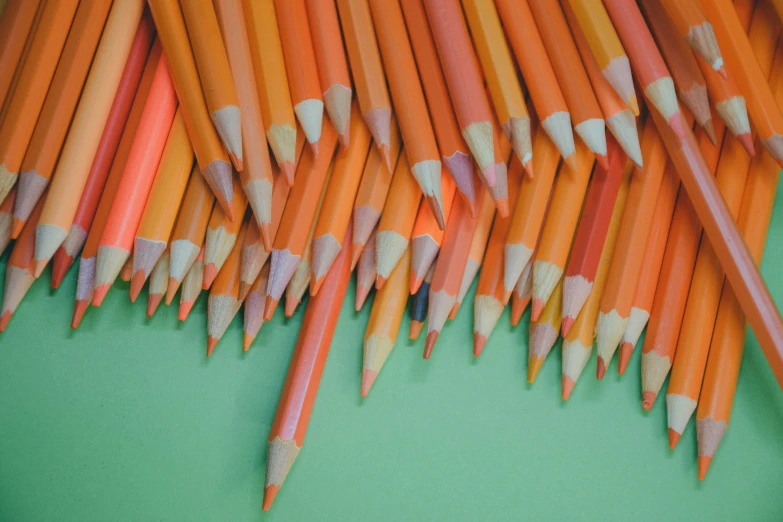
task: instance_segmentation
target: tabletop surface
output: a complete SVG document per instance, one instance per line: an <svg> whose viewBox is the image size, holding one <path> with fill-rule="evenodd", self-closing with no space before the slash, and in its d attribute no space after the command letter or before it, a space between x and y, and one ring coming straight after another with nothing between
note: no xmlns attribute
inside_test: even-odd
<svg viewBox="0 0 783 522"><path fill-rule="evenodd" d="M151 321L145 317L146 289L137 305L129 302L127 284L116 284L100 310L90 309L78 332L69 329L77 271L71 270L58 291L48 289L49 271L35 283L0 341L0 521L237 521L482 520L783 521L783 396L753 336L749 334L731 425L704 483L697 481L695 427L692 419L676 451L668 450L664 400L646 414L640 406L639 346L624 377L616 375L616 357L603 382L596 382L594 354L567 404L560 400L560 342L555 346L533 387L526 384L528 310L516 330L510 327L508 307L479 360L472 357L472 306L475 284L456 320L445 327L430 361L422 360L424 334L413 344L406 339L410 320L406 313L396 347L366 400L359 397L363 335L371 304L354 313L354 282L349 286L303 449L269 513L260 511L267 438L303 314L302 306L290 321L279 312L264 326L249 353L242 354L241 317L237 317L210 359L206 360L206 301L203 293L186 324L177 323L175 307L162 306ZM777 303L783 307L783 196L779 195L761 270ZM4 281L8 252L0 260L0 281Z"/></svg>

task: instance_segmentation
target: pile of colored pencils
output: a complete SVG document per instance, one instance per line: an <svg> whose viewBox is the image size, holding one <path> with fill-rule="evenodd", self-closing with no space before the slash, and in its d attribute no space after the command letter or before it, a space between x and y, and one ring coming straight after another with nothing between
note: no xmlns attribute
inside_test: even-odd
<svg viewBox="0 0 783 522"><path fill-rule="evenodd" d="M481 355L508 301L514 326L532 302L527 380L533 382L559 336L563 335L562 394L567 401L597 342L597 378L602 380L619 346L618 372L622 375L645 328L641 360L644 409L650 410L669 376L666 400L672 449L695 412L699 453L699 478L703 478L729 423L743 350L747 317L779 382L783 382L783 324L756 267L763 253L783 155L783 44L778 0L530 0L151 0L52 0L8 0L0 25L0 253L15 239L7 264L0 327L4 331L28 289L51 261L52 287L57 288L73 263L79 268L72 328L77 328L90 304L99 307L118 276L129 282L133 302L149 279L148 316L180 290L179 319L184 321L202 290L208 291L208 357L243 304L246 351L285 293L285 315L291 317L309 289L310 297L269 440L264 510L269 508L301 447L349 279L357 269L357 311L376 289L365 337L361 395L367 395L393 348L409 301L412 339L427 325L424 358L430 358L445 321L454 318L475 278L474 356Z"/></svg>

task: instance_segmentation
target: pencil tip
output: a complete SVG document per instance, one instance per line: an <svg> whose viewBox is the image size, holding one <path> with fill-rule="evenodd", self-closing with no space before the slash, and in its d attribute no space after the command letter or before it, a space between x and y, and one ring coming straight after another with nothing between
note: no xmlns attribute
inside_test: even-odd
<svg viewBox="0 0 783 522"><path fill-rule="evenodd" d="M409 334L409 339L413 340L418 339L420 333L423 327L423 321L412 320L411 322Z"/></svg>
<svg viewBox="0 0 783 522"><path fill-rule="evenodd" d="M562 377L562 400L567 401L572 393L575 383L571 378L563 374Z"/></svg>
<svg viewBox="0 0 783 522"><path fill-rule="evenodd" d="M448 319L453 321L456 317L460 307L460 303L456 302L452 307L448 315Z"/></svg>
<svg viewBox="0 0 783 522"><path fill-rule="evenodd" d="M437 340L439 333L435 330L428 332L426 337L424 355L423 354L424 359L428 359L431 357L432 351Z"/></svg>
<svg viewBox="0 0 783 522"><path fill-rule="evenodd" d="M704 480L711 463L713 457L704 455L698 455L698 477L700 481Z"/></svg>
<svg viewBox="0 0 783 522"><path fill-rule="evenodd" d="M219 339L216 338L210 335L211 336L208 336L207 351L206 353L208 358L211 356L219 340Z"/></svg>
<svg viewBox="0 0 783 522"><path fill-rule="evenodd" d="M501 197L496 200L496 204L497 210L501 217L508 217L509 213L509 205L508 198L504 197Z"/></svg>
<svg viewBox="0 0 783 522"><path fill-rule="evenodd" d="M394 173L394 166L392 163L390 146L385 144L379 144L379 149L383 157L389 173Z"/></svg>
<svg viewBox="0 0 783 522"><path fill-rule="evenodd" d="M14 217L12 221L11 231L10 235L11 239L17 239L23 228L25 223L25 221Z"/></svg>
<svg viewBox="0 0 783 522"><path fill-rule="evenodd" d="M279 165L284 176L286 182L289 187L292 187L294 184L294 180L295 172L294 165L291 161L286 161Z"/></svg>
<svg viewBox="0 0 783 522"><path fill-rule="evenodd" d="M530 160L523 164L523 166L525 171L527 175L531 180L535 177L534 174L533 164L532 160Z"/></svg>
<svg viewBox="0 0 783 522"><path fill-rule="evenodd" d="M362 397L367 397L368 394L378 375L377 371L370 369L363 369L362 376L361 389L360 393Z"/></svg>
<svg viewBox="0 0 783 522"><path fill-rule="evenodd" d="M360 312L371 290L371 285L366 285L357 283L356 297L355 302L355 311Z"/></svg>
<svg viewBox="0 0 783 522"><path fill-rule="evenodd" d="M170 305L177 291L179 284L174 277L170 277L168 282L165 301L166 305Z"/></svg>
<svg viewBox="0 0 783 522"><path fill-rule="evenodd" d="M703 130L712 144L717 147L717 139L713 123L712 118L711 118L706 121L702 127Z"/></svg>
<svg viewBox="0 0 783 522"><path fill-rule="evenodd" d="M444 211L442 204L434 194L430 196L426 196L426 199L438 226L440 230L445 230L446 224L445 222Z"/></svg>
<svg viewBox="0 0 783 522"><path fill-rule="evenodd" d="M110 286L109 284L101 284L94 288L92 302L92 307L100 307L109 290Z"/></svg>
<svg viewBox="0 0 783 522"><path fill-rule="evenodd" d="M474 342L473 353L474 357L479 357L483 350L487 341L487 337L477 332L474 332Z"/></svg>
<svg viewBox="0 0 783 522"><path fill-rule="evenodd" d="M724 80L728 78L726 69L724 65L723 66L723 61L721 57L720 59L716 60L716 61L713 65L714 70L716 70Z"/></svg>
<svg viewBox="0 0 783 522"><path fill-rule="evenodd" d="M569 315L563 317L562 322L561 328L562 336L565 338L570 331L575 321L574 317Z"/></svg>
<svg viewBox="0 0 783 522"><path fill-rule="evenodd" d="M385 279L381 274L377 274L376 278L375 285L376 290L380 290L384 285L386 281L386 277Z"/></svg>
<svg viewBox="0 0 783 522"><path fill-rule="evenodd" d="M351 262L351 271L354 270L361 256L363 249L361 244L356 242L352 242L351 255L352 255Z"/></svg>
<svg viewBox="0 0 783 522"><path fill-rule="evenodd" d="M34 269L34 277L36 278L40 277L40 276L48 263L48 259L39 260L37 259L35 260Z"/></svg>
<svg viewBox="0 0 783 522"><path fill-rule="evenodd" d="M6 329L13 314L11 311L7 311L0 315L0 333L5 332Z"/></svg>
<svg viewBox="0 0 783 522"><path fill-rule="evenodd" d="M566 163L573 173L576 173L578 170L578 162L577 157L575 152L572 152L568 157L564 158Z"/></svg>
<svg viewBox="0 0 783 522"><path fill-rule="evenodd" d="M414 272L411 267L410 280L410 286L409 290L411 295L413 295L418 291L420 287L423 282L423 277Z"/></svg>
<svg viewBox="0 0 783 522"><path fill-rule="evenodd" d="M292 296L287 295L286 297L284 311L284 315L288 318L292 317L296 310L301 300Z"/></svg>
<svg viewBox="0 0 783 522"><path fill-rule="evenodd" d="M528 383L534 383L541 368L545 359L536 355L530 355L528 360L528 364L527 379Z"/></svg>
<svg viewBox="0 0 783 522"><path fill-rule="evenodd" d="M239 285L239 301L242 302L244 301L251 288L251 285L244 281L240 280Z"/></svg>
<svg viewBox="0 0 783 522"><path fill-rule="evenodd" d="M747 151L750 156L755 156L755 148L753 144L753 139L751 133L747 132L742 134L737 135L736 137L745 150Z"/></svg>
<svg viewBox="0 0 783 522"><path fill-rule="evenodd" d="M184 322L187 318L194 304L195 300L188 300L184 301L181 301L178 313L178 320Z"/></svg>
<svg viewBox="0 0 783 522"><path fill-rule="evenodd" d="M215 264L211 262L204 264L202 290L208 290L211 286L218 273L218 270Z"/></svg>
<svg viewBox="0 0 783 522"><path fill-rule="evenodd" d="M273 297L269 295L266 296L264 311L264 321L270 321L273 316L279 301Z"/></svg>
<svg viewBox="0 0 783 522"><path fill-rule="evenodd" d="M146 312L147 317L153 317L163 298L163 293L151 293L149 295L147 307Z"/></svg>
<svg viewBox="0 0 783 522"><path fill-rule="evenodd" d="M58 289L72 263L72 258L63 252L63 256L56 256L52 265L51 282L51 289Z"/></svg>
<svg viewBox="0 0 783 522"><path fill-rule="evenodd" d="M270 485L265 487L263 503L262 507L263 511L267 511L270 509L273 502L279 489L280 486Z"/></svg>
<svg viewBox="0 0 783 522"><path fill-rule="evenodd" d="M637 98L635 93L632 93L628 100L626 104L631 111L635 117L639 117L640 113L640 109Z"/></svg>
<svg viewBox="0 0 783 522"><path fill-rule="evenodd" d="M656 393L648 391L647 392L643 392L642 397L642 404L645 411L651 411L657 397Z"/></svg>
<svg viewBox="0 0 783 522"><path fill-rule="evenodd" d="M542 299L538 298L532 298L532 304L531 321L537 321L544 308L546 304Z"/></svg>
<svg viewBox="0 0 783 522"><path fill-rule="evenodd" d="M604 377L606 372L606 364L602 356L599 355L597 359L597 379L601 381Z"/></svg>
<svg viewBox="0 0 783 522"><path fill-rule="evenodd" d="M248 352L254 340L254 336L251 335L246 332L245 331L243 338L243 351Z"/></svg>
<svg viewBox="0 0 783 522"><path fill-rule="evenodd" d="M320 278L315 277L317 276L313 272L310 287L310 296L316 296L325 279L325 276Z"/></svg>
<svg viewBox="0 0 783 522"><path fill-rule="evenodd" d="M634 345L628 342L623 342L620 348L618 366L618 375L624 375L630 360L634 347Z"/></svg>
<svg viewBox="0 0 783 522"><path fill-rule="evenodd" d="M607 155L603 154L595 153L595 155L596 159L603 170L608 171L609 169L609 163Z"/></svg>
<svg viewBox="0 0 783 522"><path fill-rule="evenodd" d="M75 301L71 324L71 329L77 329L82 321L84 314L89 304L90 303L86 300L79 299Z"/></svg>
<svg viewBox="0 0 783 522"><path fill-rule="evenodd" d="M671 451L675 448L681 436L681 434L676 431L672 428L668 428L669 447Z"/></svg>
<svg viewBox="0 0 783 522"><path fill-rule="evenodd" d="M143 270L139 269L134 272L132 276L130 288L130 299L132 303L135 303L143 287L146 280Z"/></svg>
<svg viewBox="0 0 783 522"><path fill-rule="evenodd" d="M265 252L271 252L273 245L273 241L271 229L271 223L267 222L262 222L259 228Z"/></svg>
<svg viewBox="0 0 783 522"><path fill-rule="evenodd" d="M685 128L683 124L681 112L678 109L668 120L669 125L680 140L685 137Z"/></svg>

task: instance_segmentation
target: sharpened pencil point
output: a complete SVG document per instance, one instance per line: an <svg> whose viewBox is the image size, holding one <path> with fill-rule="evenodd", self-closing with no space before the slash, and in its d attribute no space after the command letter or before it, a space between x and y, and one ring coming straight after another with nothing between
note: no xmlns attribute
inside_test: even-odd
<svg viewBox="0 0 783 522"><path fill-rule="evenodd" d="M310 296L316 296L323 283L326 277L326 276L320 278L316 278L315 274L313 272L310 287Z"/></svg>
<svg viewBox="0 0 783 522"><path fill-rule="evenodd" d="M717 146L717 138L715 132L713 123L711 118L706 121L702 127L703 130L712 144ZM744 143L743 146L744 148Z"/></svg>
<svg viewBox="0 0 783 522"><path fill-rule="evenodd" d="M601 381L604 377L606 372L606 364L603 358L604 357L598 356L597 359L597 379Z"/></svg>
<svg viewBox="0 0 783 522"><path fill-rule="evenodd" d="M76 300L74 305L74 309L72 317L71 326L72 329L77 329L79 326L83 318L87 308L89 304L89 302L85 300Z"/></svg>
<svg viewBox="0 0 783 522"><path fill-rule="evenodd" d="M384 285L386 281L386 277L385 279L380 273L376 277L375 286L376 290L380 290Z"/></svg>
<svg viewBox="0 0 783 522"><path fill-rule="evenodd" d="M539 372L542 367L545 358L534 355L530 355L528 360L528 364L527 379L528 383L534 383Z"/></svg>
<svg viewBox="0 0 783 522"><path fill-rule="evenodd" d="M683 139L685 135L685 129L683 124L681 112L679 110L671 116L667 122L679 139Z"/></svg>
<svg viewBox="0 0 783 522"><path fill-rule="evenodd" d="M575 152L574 152L569 155L569 156L565 158L565 162L570 169L574 173L578 172L578 165L577 156Z"/></svg>
<svg viewBox="0 0 783 522"><path fill-rule="evenodd" d="M575 321L575 319L571 316L564 316L562 320L561 331L564 338L568 335Z"/></svg>
<svg viewBox="0 0 783 522"><path fill-rule="evenodd" d="M255 337L245 332L243 338L243 351L245 352L249 351L250 348L253 342Z"/></svg>
<svg viewBox="0 0 783 522"><path fill-rule="evenodd" d="M131 281L130 290L130 299L132 303L135 303L146 281L146 278L143 270L136 270L133 274Z"/></svg>
<svg viewBox="0 0 783 522"><path fill-rule="evenodd" d="M378 375L377 371L369 369L363 369L362 376L361 389L360 393L362 397L367 397L368 394Z"/></svg>
<svg viewBox="0 0 783 522"><path fill-rule="evenodd" d="M449 313L448 318L450 320L454 320L456 317L460 307L460 303L456 302L453 306Z"/></svg>
<svg viewBox="0 0 783 522"><path fill-rule="evenodd" d="M292 296L287 295L285 303L284 312L285 317L289 318L293 316L301 300Z"/></svg>
<svg viewBox="0 0 783 522"><path fill-rule="evenodd" d="M537 321L544 308L546 304L542 299L536 298L532 298L532 306L531 321Z"/></svg>
<svg viewBox="0 0 783 522"><path fill-rule="evenodd" d="M425 349L423 355L424 359L429 359L431 355L439 334L437 331L432 331L427 333L425 344Z"/></svg>
<svg viewBox="0 0 783 522"><path fill-rule="evenodd" d="M146 312L147 317L153 317L163 298L163 293L159 293L149 294L149 297Z"/></svg>
<svg viewBox="0 0 783 522"><path fill-rule="evenodd" d="M722 59L713 64L713 69L717 71L724 80L728 79L727 78L727 74L726 69L723 63ZM719 65L716 67L714 66Z"/></svg>
<svg viewBox="0 0 783 522"><path fill-rule="evenodd" d="M640 109L637 98L635 92L629 98L626 104L631 111L634 115L634 116L638 118L640 114Z"/></svg>
<svg viewBox="0 0 783 522"><path fill-rule="evenodd" d="M474 357L479 357L483 350L487 341L486 337L475 331L474 336L474 342L473 353Z"/></svg>
<svg viewBox="0 0 783 522"><path fill-rule="evenodd" d="M355 269L363 251L363 245L355 242L352 243L351 252L352 257L351 260L351 272Z"/></svg>
<svg viewBox="0 0 783 522"><path fill-rule="evenodd" d="M657 395L653 392L647 391L649 392L643 392L642 397L642 404L645 411L651 411L657 397Z"/></svg>
<svg viewBox="0 0 783 522"><path fill-rule="evenodd" d="M187 318L193 307L195 300L191 301L191 300L181 301L178 316L178 320L184 322Z"/></svg>
<svg viewBox="0 0 783 522"><path fill-rule="evenodd" d="M620 348L618 366L618 375L624 375L630 360L634 347L631 343L623 342Z"/></svg>
<svg viewBox="0 0 783 522"><path fill-rule="evenodd" d="M495 203L497 208L497 210L501 217L508 217L509 213L509 203L507 198L502 197L497 199Z"/></svg>
<svg viewBox="0 0 783 522"><path fill-rule="evenodd" d="M600 154L596 153L595 156L596 159L601 168L608 172L609 169L609 163L607 155L603 154Z"/></svg>
<svg viewBox="0 0 783 522"><path fill-rule="evenodd" d="M679 440L680 440L681 434L677 432L672 428L668 428L669 447L672 451L676 446Z"/></svg>
<svg viewBox="0 0 783 522"><path fill-rule="evenodd" d="M242 302L244 301L251 288L251 285L243 281L240 281L239 286L239 301Z"/></svg>
<svg viewBox="0 0 783 522"><path fill-rule="evenodd" d="M273 244L273 240L271 230L271 223L261 223L259 228L265 251L267 252L271 252Z"/></svg>
<svg viewBox="0 0 783 522"><path fill-rule="evenodd" d="M58 289L72 263L73 258L72 258L66 254L60 256L56 256L52 266L51 283L51 289Z"/></svg>
<svg viewBox="0 0 783 522"><path fill-rule="evenodd" d="M444 214L444 210L441 203L436 196L432 195L433 196L426 196L427 203L431 209L440 230L445 230L446 224Z"/></svg>
<svg viewBox="0 0 783 522"><path fill-rule="evenodd" d="M204 265L203 277L202 290L209 290L216 277L218 273L218 270L215 264L210 262Z"/></svg>
<svg viewBox="0 0 783 522"><path fill-rule="evenodd" d="M389 172L392 173L394 172L394 166L392 163L390 145L380 144L379 147L380 152L383 158Z"/></svg>
<svg viewBox="0 0 783 522"><path fill-rule="evenodd" d="M410 286L409 290L411 295L414 295L418 290L423 282L424 278L422 275L418 275L411 271L410 280Z"/></svg>
<svg viewBox="0 0 783 522"><path fill-rule="evenodd" d="M264 311L264 320L269 321L271 320L278 305L278 300L274 299L274 297L267 295L266 297Z"/></svg>
<svg viewBox="0 0 783 522"><path fill-rule="evenodd" d="M562 400L567 401L572 393L575 383L571 378L563 374L562 377Z"/></svg>
<svg viewBox="0 0 783 522"><path fill-rule="evenodd" d="M753 144L753 140L752 136L750 132L746 133L740 134L736 136L736 137L745 150L747 151L750 156L755 156L755 149Z"/></svg>
<svg viewBox="0 0 783 522"><path fill-rule="evenodd" d="M209 357L211 356L216 346L219 341L220 340L216 338L211 336L208 336L207 350L206 354L208 358Z"/></svg>
<svg viewBox="0 0 783 522"><path fill-rule="evenodd" d="M35 278L41 277L40 276L48 263L48 259L38 260L36 258L34 266L34 274Z"/></svg>
<svg viewBox="0 0 783 522"><path fill-rule="evenodd" d="M409 339L414 340L418 339L420 333L423 327L423 321L412 320L411 322L409 334Z"/></svg>
<svg viewBox="0 0 783 522"><path fill-rule="evenodd" d="M356 298L355 303L355 309L357 312L361 310L372 288L371 286L365 285L357 284Z"/></svg>
<svg viewBox="0 0 783 522"><path fill-rule="evenodd" d="M534 174L533 164L532 159L524 163L523 166L526 173L529 178L532 179L535 177Z"/></svg>
<svg viewBox="0 0 783 522"><path fill-rule="evenodd" d="M264 493L264 497L262 507L263 511L267 511L270 509L273 502L279 489L279 486L271 485L265 487Z"/></svg>
<svg viewBox="0 0 783 522"><path fill-rule="evenodd" d="M93 307L100 307L108 292L110 285L108 284L103 284L94 288L92 303L91 303Z"/></svg>
<svg viewBox="0 0 783 522"><path fill-rule="evenodd" d="M174 278L170 276L168 283L166 294L165 302L167 306L170 305L178 289L179 285L178 281Z"/></svg>
<svg viewBox="0 0 783 522"><path fill-rule="evenodd" d="M711 463L713 457L704 455L700 455L698 458L698 477L700 481L704 480Z"/></svg>
<svg viewBox="0 0 783 522"><path fill-rule="evenodd" d="M283 172L286 183L291 187L294 185L295 168L293 163L289 161L285 161L280 166L282 172Z"/></svg>
<svg viewBox="0 0 783 522"><path fill-rule="evenodd" d="M10 234L11 239L17 239L23 228L25 224L25 221L17 218L13 218L12 222L11 231L11 236Z"/></svg>
<svg viewBox="0 0 783 522"><path fill-rule="evenodd" d="M5 332L6 329L13 314L9 311L7 311L0 315L0 332Z"/></svg>

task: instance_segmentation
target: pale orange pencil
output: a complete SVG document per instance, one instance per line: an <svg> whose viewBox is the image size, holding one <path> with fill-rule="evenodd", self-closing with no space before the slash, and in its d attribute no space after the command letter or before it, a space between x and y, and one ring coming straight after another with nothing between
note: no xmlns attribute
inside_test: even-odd
<svg viewBox="0 0 783 522"><path fill-rule="evenodd" d="M4 103L7 95L9 94L13 76L18 64L20 64L26 42L34 30L34 21L40 5L40 0L10 0L6 5L0 18L0 108Z"/></svg>
<svg viewBox="0 0 783 522"><path fill-rule="evenodd" d="M432 123L438 143L442 161L451 175L462 197L468 205L473 215L477 213L477 200L480 193L480 183L475 174L470 149L461 134L445 79L424 7L420 0L401 0L401 4L424 92L426 97Z"/></svg>
<svg viewBox="0 0 783 522"><path fill-rule="evenodd" d="M130 291L131 302L135 302L144 284L161 256L167 249L168 244L193 165L193 152L181 112L179 109L174 118L144 209L133 243L133 272Z"/></svg>
<svg viewBox="0 0 783 522"><path fill-rule="evenodd" d="M715 70L720 72L723 77L727 76L724 66L724 63L714 30L701 7L698 0L661 0L661 5L680 37L703 59Z"/></svg>
<svg viewBox="0 0 783 522"><path fill-rule="evenodd" d="M188 270L182 284L182 290L180 296L180 302L178 316L178 321L185 321L190 313L198 297L202 292L204 269L203 257L205 249L201 248L199 254L196 259Z"/></svg>
<svg viewBox="0 0 783 522"><path fill-rule="evenodd" d="M594 158L587 147L577 142L577 162L580 170L573 172L566 164L561 165L553 190L552 201L543 230L533 265L533 291L531 320L535 322L549 299L564 270L578 221L581 208L594 162Z"/></svg>
<svg viewBox="0 0 783 522"><path fill-rule="evenodd" d="M284 173L289 185L293 185L295 169L297 161L296 144L298 136L296 121L292 104L282 47L273 0L243 0L244 9L256 82L259 93L263 122L268 142L278 165Z"/></svg>
<svg viewBox="0 0 783 522"><path fill-rule="evenodd" d="M265 322L263 317L264 313L265 298L269 272L269 263L265 263L243 302L244 306L243 321L243 350L248 351L261 328Z"/></svg>
<svg viewBox="0 0 783 522"><path fill-rule="evenodd" d="M207 227L204 246L204 265L203 288L207 291L219 272L237 240L237 235L241 226L242 219L231 220L219 205L215 205ZM239 185L238 176L233 176L236 210L240 212L240 216L244 216L247 206L247 201Z"/></svg>
<svg viewBox="0 0 783 522"><path fill-rule="evenodd" d="M399 135L395 121L392 119L392 130L390 142L390 157L393 167L390 171L377 146L370 149L354 203L353 220L352 270L355 267L369 237L376 226L381 216L392 180L392 175L397 164L401 146Z"/></svg>
<svg viewBox="0 0 783 522"><path fill-rule="evenodd" d="M149 0L149 5L164 52L168 59L170 72L183 113L188 132L201 172L215 195L219 204L230 218L240 221L244 214L236 206L234 199L231 163L212 121L202 92L199 76L179 2L175 0Z"/></svg>
<svg viewBox="0 0 783 522"><path fill-rule="evenodd" d="M348 146L351 114L351 102L353 94L351 82L335 0L306 0L307 14L318 71L319 81L325 109L340 138L342 146Z"/></svg>
<svg viewBox="0 0 783 522"><path fill-rule="evenodd" d="M240 106L221 34L214 6L211 0L188 0L180 3L191 47L196 64L199 78L212 122L238 171L243 170L243 133ZM232 32L244 29L235 28Z"/></svg>
<svg viewBox="0 0 783 522"><path fill-rule="evenodd" d="M154 266L150 276L149 291L146 313L146 317L153 317L157 309L162 301L167 289L170 256L168 248L166 249Z"/></svg>
<svg viewBox="0 0 783 522"><path fill-rule="evenodd" d="M52 180L50 194L44 206L36 231L36 277L41 274L45 266L66 237L73 221L97 149L143 12L144 4L143 0L127 0L113 4L72 122Z"/></svg>
<svg viewBox="0 0 783 522"><path fill-rule="evenodd" d="M377 277L375 285L377 289L381 289L394 268L408 248L411 237L416 216L416 211L422 198L422 193L413 176L405 156L398 161L387 200L376 231L376 254L375 259L376 263Z"/></svg>
<svg viewBox="0 0 783 522"><path fill-rule="evenodd" d="M294 111L310 145L317 149L322 131L324 105L321 93L315 55L304 0L275 0L275 8Z"/></svg>
<svg viewBox="0 0 783 522"><path fill-rule="evenodd" d="M335 157L331 175L312 239L312 257L311 262L312 272L310 294L316 295L321 284L337 255L341 251L350 221L352 209L371 142L369 130L364 122L360 117L358 105L354 103L350 134L352 138L349 147L340 149Z"/></svg>
<svg viewBox="0 0 783 522"><path fill-rule="evenodd" d="M411 236L411 254L410 291L412 295L417 291L432 263L437 256L445 231L441 230L428 204L424 203L419 206ZM453 180L448 176L443 178L443 192L444 218L448 221L456 190L456 186Z"/></svg>
<svg viewBox="0 0 783 522"><path fill-rule="evenodd" d="M391 153L392 125L392 111L383 67L370 11L367 0L337 0L340 20L358 100L362 115L372 135L374 143L380 151L390 172L395 171Z"/></svg>
<svg viewBox="0 0 783 522"><path fill-rule="evenodd" d="M59 59L78 5L78 0L65 0L44 4L40 19L29 48L28 54L18 77L18 82L13 92L6 101L8 109L0 126L0 199L4 199L15 184L24 155L31 138Z"/></svg>
<svg viewBox="0 0 783 522"><path fill-rule="evenodd" d="M536 321L531 321L529 328L527 376L527 383L534 382L544 362L558 338L562 322L562 305L563 279L562 276L553 289L551 299L547 302Z"/></svg>
<svg viewBox="0 0 783 522"><path fill-rule="evenodd" d="M241 183L256 222L264 238L264 243L271 248L270 230L272 217L272 196L274 180L262 118L245 20L241 0L220 0L215 3L219 23L221 28L233 80L236 89L239 108L243 115L241 119L241 138L244 161L244 167L240 173Z"/></svg>
<svg viewBox="0 0 783 522"><path fill-rule="evenodd" d="M487 96L482 84L483 79L463 15L459 0L424 0L428 18L462 134L479 166L481 176L487 186L493 186L496 180L494 170L494 150L492 124L493 117ZM530 167L532 151L520 158L526 167Z"/></svg>

